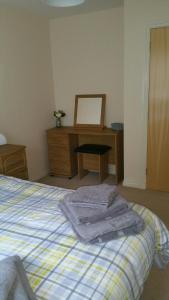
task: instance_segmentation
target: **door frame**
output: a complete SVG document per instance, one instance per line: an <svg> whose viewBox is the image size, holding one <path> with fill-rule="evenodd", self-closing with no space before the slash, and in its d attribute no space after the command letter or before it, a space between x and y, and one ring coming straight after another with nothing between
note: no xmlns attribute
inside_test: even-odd
<svg viewBox="0 0 169 300"><path fill-rule="evenodd" d="M150 39L151 29L154 29L164 27L169 27L169 23L168 21L166 22L161 22L154 24L149 24L146 28L146 37L145 60L145 64L144 68L145 72L142 73L145 74L144 78L144 92L143 101L144 113L143 111L144 117L143 115L144 121L144 133L145 131L144 137L144 141L146 151L145 156L145 190L147 187L147 159L148 137L148 124L149 104L149 82L150 62Z"/></svg>

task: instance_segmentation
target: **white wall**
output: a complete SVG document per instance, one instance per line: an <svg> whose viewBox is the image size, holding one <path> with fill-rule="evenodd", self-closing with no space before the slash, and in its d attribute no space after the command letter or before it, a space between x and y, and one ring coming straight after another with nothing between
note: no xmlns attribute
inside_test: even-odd
<svg viewBox="0 0 169 300"><path fill-rule="evenodd" d="M146 180L146 169L147 135L148 87L149 37L149 28L159 25L169 25L169 0L125 0L124 5L124 41L125 45L124 48L124 121L125 125L124 136L124 166L125 174L124 185L133 186L143 188L145 188Z"/></svg>
<svg viewBox="0 0 169 300"><path fill-rule="evenodd" d="M52 78L52 72L50 56L49 39L49 26L47 19L40 17L31 15L22 11L18 11L1 8L0 13L0 131L6 135L9 143L20 144L26 145L27 149L28 171L31 179L36 179L47 174L48 166L47 162L46 135L45 130L53 125L52 112L54 108Z"/></svg>
<svg viewBox="0 0 169 300"><path fill-rule="evenodd" d="M123 33L123 8L119 7L103 11L56 19L50 21L51 43L53 71L54 82L55 102L56 109L63 109L67 115L63 121L65 125L73 125L74 106L75 94L107 93L106 112L106 125L110 127L111 122L123 121Z"/></svg>

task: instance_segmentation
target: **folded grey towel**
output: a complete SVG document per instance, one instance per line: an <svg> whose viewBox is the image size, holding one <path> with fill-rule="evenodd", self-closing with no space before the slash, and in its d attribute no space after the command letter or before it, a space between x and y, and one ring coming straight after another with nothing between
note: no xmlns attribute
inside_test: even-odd
<svg viewBox="0 0 169 300"><path fill-rule="evenodd" d="M60 208L63 212L65 216L71 223L73 229L80 241L87 243L99 242L107 241L111 239L116 238L120 236L131 235L139 233L144 227L144 222L140 216L134 211L130 209L128 209L125 213L120 215L121 216L114 217L108 220L103 220L99 222L91 224L81 224L79 225L75 223L71 213L69 209L65 204L64 202L60 202L59 206Z"/></svg>
<svg viewBox="0 0 169 300"><path fill-rule="evenodd" d="M91 186L84 186L79 188L74 192L71 193L66 196L72 204L79 205L82 207L98 207L103 206L107 207L111 205L118 193L117 191L117 187L115 186L110 185L106 184L99 184L101 185Z"/></svg>
<svg viewBox="0 0 169 300"><path fill-rule="evenodd" d="M97 207L82 207L74 204L73 206L71 202L70 202L68 196L64 201L65 206L69 209L72 216L72 220L73 222L78 224L85 223L94 223L102 220L103 219L107 219L113 217L114 217L127 211L128 209L128 203L122 196L118 195L113 202L112 206L107 207L103 206Z"/></svg>
<svg viewBox="0 0 169 300"><path fill-rule="evenodd" d="M0 261L0 300L36 300L36 298L30 286L22 263L19 257L20 256L12 256Z"/></svg>
<svg viewBox="0 0 169 300"><path fill-rule="evenodd" d="M129 226L131 227L123 228L125 229L109 232L97 237L94 239L89 242L93 244L96 243L101 243L110 241L110 240L119 238L125 236L135 235L141 232L144 228L144 222L140 221L137 224L137 226L133 225Z"/></svg>

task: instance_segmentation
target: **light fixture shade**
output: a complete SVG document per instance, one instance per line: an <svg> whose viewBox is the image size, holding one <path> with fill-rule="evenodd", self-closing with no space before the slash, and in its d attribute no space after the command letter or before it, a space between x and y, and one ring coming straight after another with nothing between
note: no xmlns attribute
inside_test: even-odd
<svg viewBox="0 0 169 300"><path fill-rule="evenodd" d="M2 134L0 134L0 145L3 145L7 143L7 141L6 137Z"/></svg>
<svg viewBox="0 0 169 300"><path fill-rule="evenodd" d="M53 7L67 7L76 6L81 4L85 2L85 0L46 0L46 4Z"/></svg>

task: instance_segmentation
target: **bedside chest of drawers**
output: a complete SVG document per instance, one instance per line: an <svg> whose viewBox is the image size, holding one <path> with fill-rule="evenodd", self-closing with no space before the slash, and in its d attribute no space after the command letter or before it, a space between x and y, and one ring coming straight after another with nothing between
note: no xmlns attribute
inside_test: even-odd
<svg viewBox="0 0 169 300"><path fill-rule="evenodd" d="M11 176L23 179L28 179L28 174L26 158L25 146L20 145L6 144L4 145L0 145L0 174L5 174L3 175Z"/></svg>

